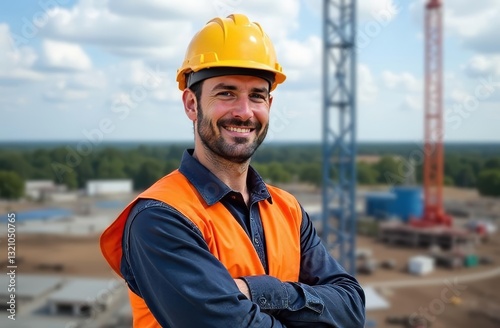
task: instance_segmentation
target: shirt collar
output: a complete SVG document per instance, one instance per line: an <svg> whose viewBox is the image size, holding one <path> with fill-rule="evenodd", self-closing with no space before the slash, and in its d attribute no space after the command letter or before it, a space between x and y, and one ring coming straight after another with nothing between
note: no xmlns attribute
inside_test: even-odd
<svg viewBox="0 0 500 328"><path fill-rule="evenodd" d="M179 170L190 182L200 194L208 205L210 206L218 202L232 190L204 166L195 158L192 156L194 149L188 149L183 154L180 165ZM272 204L272 199L267 187L261 176L250 166L248 171L247 182L252 202L266 199Z"/></svg>

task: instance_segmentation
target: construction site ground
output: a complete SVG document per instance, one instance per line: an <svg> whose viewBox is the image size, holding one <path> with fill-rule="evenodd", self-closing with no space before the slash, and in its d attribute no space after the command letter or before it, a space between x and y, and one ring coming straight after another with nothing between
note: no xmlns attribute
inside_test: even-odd
<svg viewBox="0 0 500 328"><path fill-rule="evenodd" d="M455 269L455 270L438 267L432 272L422 276L411 275L407 271L408 260L411 256L428 254L428 250L382 244L374 237L357 235L357 249L370 249L372 256L379 264L386 260L392 260L395 265L391 270L379 267L371 274L358 273L357 277L363 286L371 286L389 303L389 308L367 311L368 327L403 327L417 316L424 316L432 327L476 327L487 328L500 327L500 234L496 233L487 242L476 245L475 250L479 256L487 256L492 260L490 264L480 264L474 267ZM17 237L18 274L31 274L91 277L117 278L102 258L99 248L99 234L77 237L41 234L23 234L19 233ZM391 318L401 324L391 324L387 321ZM303 195L303 199L314 200L312 196Z"/></svg>

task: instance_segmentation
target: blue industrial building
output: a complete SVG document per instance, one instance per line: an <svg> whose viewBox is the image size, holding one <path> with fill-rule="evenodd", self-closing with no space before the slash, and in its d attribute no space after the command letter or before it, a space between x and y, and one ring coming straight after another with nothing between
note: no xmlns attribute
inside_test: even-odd
<svg viewBox="0 0 500 328"><path fill-rule="evenodd" d="M421 188L404 186L393 187L389 192L378 192L368 193L365 198L365 209L366 215L372 216L379 219L384 219L396 216L406 223L411 217L418 218L422 216L423 209L422 192Z"/></svg>

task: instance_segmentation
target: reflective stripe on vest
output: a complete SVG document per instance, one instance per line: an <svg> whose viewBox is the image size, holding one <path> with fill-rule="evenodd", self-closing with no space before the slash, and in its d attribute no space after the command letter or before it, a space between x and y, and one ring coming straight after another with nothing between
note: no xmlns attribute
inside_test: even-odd
<svg viewBox="0 0 500 328"><path fill-rule="evenodd" d="M209 207L196 188L177 170L161 179L131 202L118 217L103 233L100 240L101 250L105 258L115 272L121 276L120 269L120 264L122 256L122 238L125 224L131 209L138 199L155 199L168 204L177 210L186 218L192 221L202 233L210 251L227 269L233 278L255 275L265 274L265 271L251 240L244 230L230 212L219 202ZM283 281L298 281L300 266L300 228L302 219L300 206L294 197L284 191L271 186L267 186L272 198L272 205L266 199L258 203L265 238L269 274ZM156 321L142 298L129 291L134 321L134 327L161 327Z"/></svg>

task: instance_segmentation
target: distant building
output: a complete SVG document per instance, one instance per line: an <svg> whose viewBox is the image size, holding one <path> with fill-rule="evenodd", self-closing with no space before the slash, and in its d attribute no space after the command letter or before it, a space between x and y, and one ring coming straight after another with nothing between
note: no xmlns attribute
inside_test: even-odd
<svg viewBox="0 0 500 328"><path fill-rule="evenodd" d="M25 274L16 276L15 285L16 291L15 296L16 302L32 302L45 296L49 293L61 287L63 283L63 279L62 278L37 275L26 275ZM9 292L7 287L10 283L11 277L5 274L0 276L0 285L5 288L0 289L0 308L8 308L8 302L11 296L12 292Z"/></svg>
<svg viewBox="0 0 500 328"><path fill-rule="evenodd" d="M132 193L133 191L133 181L130 179L118 179L114 180L91 180L87 181L86 188L86 194L89 196L93 196L112 195Z"/></svg>
<svg viewBox="0 0 500 328"><path fill-rule="evenodd" d="M51 180L29 180L25 182L25 196L30 199L36 201L57 201L55 202L73 201L77 199L77 193L73 192L68 192L67 187L61 184L56 184Z"/></svg>
<svg viewBox="0 0 500 328"><path fill-rule="evenodd" d="M423 211L423 206L422 191L420 187L396 186L391 189L390 192L372 192L365 195L365 209L366 215L381 219L385 219L393 217L397 217L406 222L410 220L410 218L421 218Z"/></svg>
<svg viewBox="0 0 500 328"><path fill-rule="evenodd" d="M110 288L109 280L101 279L82 278L78 279L74 278L69 281L57 291L50 295L47 300L49 307L49 311L51 315L89 316L94 311L101 312L107 310L113 299L113 292Z"/></svg>
<svg viewBox="0 0 500 328"><path fill-rule="evenodd" d="M25 183L25 196L34 200L39 200L41 199L44 192L48 191L52 191L56 190L56 186L53 180L27 180Z"/></svg>

